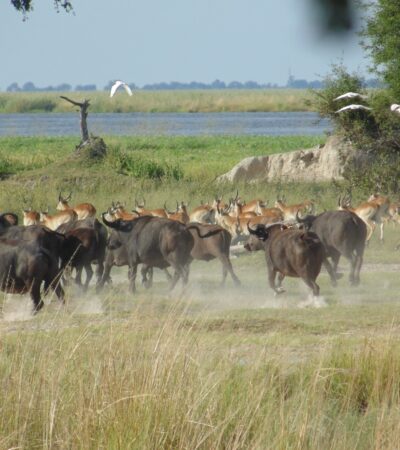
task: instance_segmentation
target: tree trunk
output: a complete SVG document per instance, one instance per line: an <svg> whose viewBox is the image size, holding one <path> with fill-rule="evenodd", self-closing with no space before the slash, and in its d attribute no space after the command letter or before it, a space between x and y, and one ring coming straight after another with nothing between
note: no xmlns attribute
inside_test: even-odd
<svg viewBox="0 0 400 450"><path fill-rule="evenodd" d="M81 144L89 140L89 135L87 123L87 119L88 113L87 111L90 104L89 100L86 99L82 102L77 102L68 98L64 96L60 96L60 98L61 98L80 108L80 116L81 138Z"/></svg>

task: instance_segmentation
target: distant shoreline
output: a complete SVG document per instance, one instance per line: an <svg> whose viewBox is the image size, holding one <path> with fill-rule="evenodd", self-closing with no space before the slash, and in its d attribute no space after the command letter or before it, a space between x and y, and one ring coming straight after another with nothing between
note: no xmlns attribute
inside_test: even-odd
<svg viewBox="0 0 400 450"><path fill-rule="evenodd" d="M53 112L58 113L73 112L74 108L67 102L61 99L59 95L65 95L75 100L89 99L91 103L89 113L127 113L132 112L155 113L171 112L176 113L183 112L187 113L234 112L311 112L315 111L310 102L312 95L309 89L225 89L217 90L211 89L209 90L159 90L151 91L137 90L132 97L127 96L124 92L120 92L111 99L107 91L97 91L43 92L6 92L0 93L0 113L20 113Z"/></svg>

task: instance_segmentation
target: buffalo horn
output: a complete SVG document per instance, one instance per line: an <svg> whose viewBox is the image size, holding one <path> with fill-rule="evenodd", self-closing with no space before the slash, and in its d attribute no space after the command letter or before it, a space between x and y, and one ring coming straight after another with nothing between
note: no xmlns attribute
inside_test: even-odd
<svg viewBox="0 0 400 450"><path fill-rule="evenodd" d="M299 216L299 211L297 211L296 214L296 221L299 223L303 223L306 221Z"/></svg>

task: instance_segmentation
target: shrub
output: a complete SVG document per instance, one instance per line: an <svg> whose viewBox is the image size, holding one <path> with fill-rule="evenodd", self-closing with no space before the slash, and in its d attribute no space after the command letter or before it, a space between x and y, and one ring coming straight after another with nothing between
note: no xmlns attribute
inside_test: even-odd
<svg viewBox="0 0 400 450"><path fill-rule="evenodd" d="M117 172L133 176L137 178L152 179L160 179L167 178L175 180L181 180L183 177L183 170L177 165L171 165L165 162L159 162L151 159L147 159L132 152L129 153L121 149L118 145L117 147L111 147L108 156L108 162Z"/></svg>
<svg viewBox="0 0 400 450"><path fill-rule="evenodd" d="M369 91L367 100L348 100L336 101L335 98L346 92L356 92L367 96L363 83L363 79L355 74L349 74L342 65L333 66L332 73L326 77L324 84L326 88L314 92L314 105L321 116L330 118L334 125L335 133L350 141L355 148L365 153L368 163L361 167L349 164L344 173L345 183L345 189L351 192L354 187L360 188L367 193L376 192L391 194L400 192L400 116L393 114L390 110L391 99L386 90ZM353 110L340 113L335 112L340 108L353 103L362 104L371 108L371 111L361 110Z"/></svg>

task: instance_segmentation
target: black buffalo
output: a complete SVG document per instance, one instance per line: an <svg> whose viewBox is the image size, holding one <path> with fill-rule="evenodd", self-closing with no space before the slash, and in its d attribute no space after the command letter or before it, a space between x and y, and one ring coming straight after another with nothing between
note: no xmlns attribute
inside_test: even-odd
<svg viewBox="0 0 400 450"><path fill-rule="evenodd" d="M191 251L191 257L196 260L211 261L209 260L218 259L222 262L223 271L222 284L224 284L228 273L229 272L234 282L237 286L240 285L240 281L233 270L229 255L230 253L230 246L232 238L231 234L223 228L216 225L202 224L195 222L188 224L188 228L192 235L194 240L194 245ZM204 235L211 231L216 233L206 238L199 237L198 229L202 235ZM196 225L196 229L190 227Z"/></svg>
<svg viewBox="0 0 400 450"><path fill-rule="evenodd" d="M6 231L9 227L13 226L18 225L18 217L16 214L9 212L5 213L0 214L0 233Z"/></svg>
<svg viewBox="0 0 400 450"><path fill-rule="evenodd" d="M191 260L190 253L194 244L194 240L188 227L179 222L164 218L149 216L142 216L136 219L128 221L120 219L112 222L108 221L103 213L103 222L108 226L116 231L115 238L115 242L118 242L118 246L124 246L127 253L129 271L130 289L133 293L136 289L135 284L138 264L143 264L149 268L155 267L164 269L170 266L175 270L171 281L170 288L172 290L181 277L185 285L187 283L189 274L189 267ZM216 233L215 231L200 237L206 237ZM197 227L193 225L190 228L196 228L200 236L200 233Z"/></svg>
<svg viewBox="0 0 400 450"><path fill-rule="evenodd" d="M76 284L81 285L81 277L82 269L85 268L86 274L86 278L84 288L86 290L93 275L91 264L96 262L97 266L96 274L97 278L97 286L100 286L104 270L104 264L107 241L107 228L95 218L89 216L89 218L74 221L64 224L57 228L57 232L65 234L65 240L62 247L62 254L63 266L70 262L70 266L76 269Z"/></svg>
<svg viewBox="0 0 400 450"><path fill-rule="evenodd" d="M337 277L337 268L341 254L348 259L351 266L349 280L352 285L358 285L360 282L360 272L362 265L367 233L367 227L363 220L353 213L349 211L326 211L316 216L312 215L308 215L301 219L297 214L297 221L303 226L305 230L311 231L317 234L324 246L326 254L324 264L330 274L332 283L335 284ZM329 256L332 260L334 270L330 270Z"/></svg>
<svg viewBox="0 0 400 450"><path fill-rule="evenodd" d="M316 234L311 232L306 232L288 228L284 225L280 224L275 224L268 226L259 223L255 229L248 228L249 232L252 236L251 239L256 238L263 241L268 272L269 283L272 289L278 294L284 291L281 285L285 276L296 277L300 277L312 290L314 296L318 296L320 289L315 280L319 274L325 255L324 247ZM278 273L278 285L275 284L275 280ZM251 242L246 248L252 250Z"/></svg>
<svg viewBox="0 0 400 450"><path fill-rule="evenodd" d="M59 283L59 267L49 250L40 245L37 240L27 241L15 239L7 239L3 237L0 240L0 289L6 293L21 294L30 293L34 306L35 313L43 307L40 291L43 281L45 292L52 288L60 300L64 301L64 292Z"/></svg>

